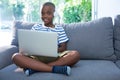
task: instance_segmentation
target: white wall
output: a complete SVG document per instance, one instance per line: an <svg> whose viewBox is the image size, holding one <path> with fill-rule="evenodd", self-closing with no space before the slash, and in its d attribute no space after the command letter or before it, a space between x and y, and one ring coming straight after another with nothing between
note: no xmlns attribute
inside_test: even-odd
<svg viewBox="0 0 120 80"><path fill-rule="evenodd" d="M120 0L93 0L93 7L95 7L95 10L94 8L92 14L93 12L93 19L95 18L106 17L104 16L108 17L106 16L114 17L118 14L120 14ZM95 6L95 4L96 4L96 5ZM97 10L96 11L96 9L97 9ZM97 17L94 17L95 16Z"/></svg>

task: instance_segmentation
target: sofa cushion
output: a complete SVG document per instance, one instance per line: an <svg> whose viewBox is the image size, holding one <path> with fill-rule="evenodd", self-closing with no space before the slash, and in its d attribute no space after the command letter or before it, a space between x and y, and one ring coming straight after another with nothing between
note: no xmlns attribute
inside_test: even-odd
<svg viewBox="0 0 120 80"><path fill-rule="evenodd" d="M78 23L64 24L63 26L67 34L70 39L68 43L68 49L70 50L72 49L77 50L79 51L81 55L81 59L114 59L115 57L113 47L113 27L112 18L110 17L106 17L102 18L88 22Z"/></svg>
<svg viewBox="0 0 120 80"><path fill-rule="evenodd" d="M120 80L120 70L112 61L104 60L82 60L80 61L74 66L73 67L71 70L71 74L72 75L68 76L62 74L58 74L43 72L36 73L31 75L32 76L26 76L20 69L16 69L18 68L14 65L11 65L1 70L0 71L0 79L3 80L8 80L9 77L9 80Z"/></svg>
<svg viewBox="0 0 120 80"><path fill-rule="evenodd" d="M115 54L116 54L118 59L120 59L120 15L117 15L114 20L114 42Z"/></svg>
<svg viewBox="0 0 120 80"><path fill-rule="evenodd" d="M18 48L15 46L3 46L5 47L0 47L0 69L1 69L11 64L12 62L11 58L13 54L14 53L18 52Z"/></svg>
<svg viewBox="0 0 120 80"><path fill-rule="evenodd" d="M20 29L31 29L31 27L35 24L33 23L26 22L20 21L14 21L13 26L13 38L11 44L11 45L15 45L18 46L18 41L17 30Z"/></svg>

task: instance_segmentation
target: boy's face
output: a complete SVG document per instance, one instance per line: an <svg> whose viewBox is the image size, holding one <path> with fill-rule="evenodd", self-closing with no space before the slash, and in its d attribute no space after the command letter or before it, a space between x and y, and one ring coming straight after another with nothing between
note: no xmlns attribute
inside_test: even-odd
<svg viewBox="0 0 120 80"><path fill-rule="evenodd" d="M53 24L53 20L54 16L53 13L54 15L54 10L52 6L43 6L41 13L42 17L41 17L45 25L45 26L49 26Z"/></svg>

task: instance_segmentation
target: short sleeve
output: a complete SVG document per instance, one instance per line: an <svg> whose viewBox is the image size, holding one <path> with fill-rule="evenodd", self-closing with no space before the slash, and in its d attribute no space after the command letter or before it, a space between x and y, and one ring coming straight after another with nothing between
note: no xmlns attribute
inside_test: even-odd
<svg viewBox="0 0 120 80"><path fill-rule="evenodd" d="M67 42L69 39L66 34L64 29L62 28L64 27L59 27L58 38L58 44L65 42Z"/></svg>

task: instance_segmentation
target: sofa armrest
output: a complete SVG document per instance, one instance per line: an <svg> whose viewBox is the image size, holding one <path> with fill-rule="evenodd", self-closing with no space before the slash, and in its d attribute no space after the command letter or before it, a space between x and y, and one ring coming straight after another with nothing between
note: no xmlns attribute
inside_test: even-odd
<svg viewBox="0 0 120 80"><path fill-rule="evenodd" d="M0 69L1 69L11 64L12 64L12 62L11 58L14 53L18 52L18 48L16 46L10 45L11 46L6 46L0 47Z"/></svg>

